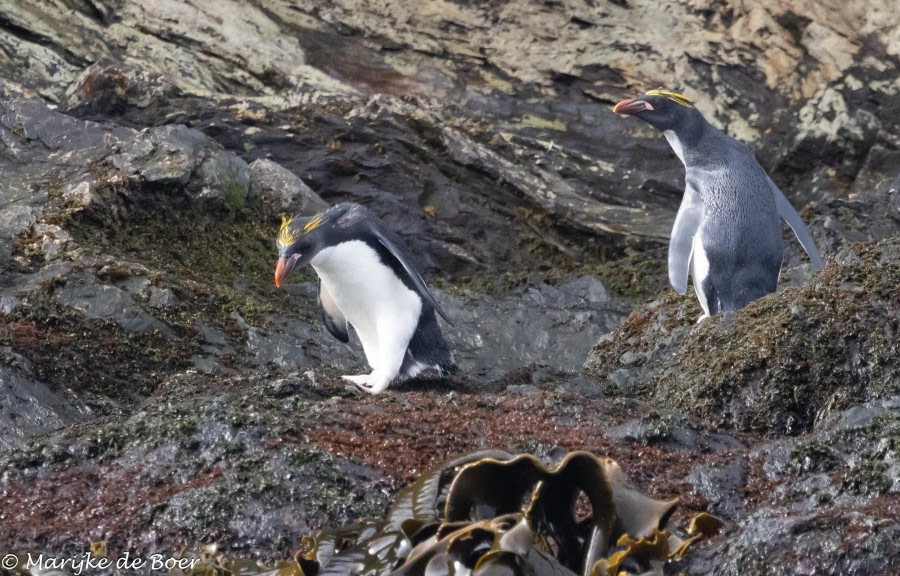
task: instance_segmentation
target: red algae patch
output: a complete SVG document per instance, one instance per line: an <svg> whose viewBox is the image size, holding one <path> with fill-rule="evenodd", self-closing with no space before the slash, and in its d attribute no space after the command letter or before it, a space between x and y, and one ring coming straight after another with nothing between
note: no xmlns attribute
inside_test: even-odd
<svg viewBox="0 0 900 576"><path fill-rule="evenodd" d="M87 546L92 539L110 539L107 543L111 549L120 548L131 537L146 533L148 517L153 506L180 492L214 484L222 476L222 469L217 467L205 470L185 483L177 483L171 479L151 481L141 477L146 472L137 468L118 468L104 469L86 465L61 468L35 478L10 480L1 486L0 493L0 539L12 548L44 541L58 534L71 534L74 541Z"/></svg>
<svg viewBox="0 0 900 576"><path fill-rule="evenodd" d="M678 497L682 500L678 515L706 510L707 500L693 492L683 480L690 469L701 461L728 461L730 454L707 454L699 458L696 454L607 438L603 432L636 414L623 413L621 405L600 399L586 399L573 394L541 392L525 396L490 394L440 395L421 391L399 395L386 395L362 402L355 398L341 399L328 405L305 425L304 436L328 451L372 466L401 481L409 482L424 470L435 467L452 456L484 448L514 449L539 445L558 446L567 450L583 450L617 460L637 484L660 497Z"/></svg>

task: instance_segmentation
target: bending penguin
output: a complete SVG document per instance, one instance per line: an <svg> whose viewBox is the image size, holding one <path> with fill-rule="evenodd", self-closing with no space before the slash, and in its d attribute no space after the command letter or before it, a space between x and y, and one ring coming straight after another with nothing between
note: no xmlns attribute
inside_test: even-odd
<svg viewBox="0 0 900 576"><path fill-rule="evenodd" d="M318 303L324 324L333 336L345 343L349 340L348 324L352 325L360 339L372 373L344 377L365 392L376 394L383 391L400 373L411 378L430 367L445 376L459 371L437 323L435 311L450 323L414 266L412 256L400 238L387 228L364 206L343 202L311 218L284 218L277 241L279 256L274 281L278 287L296 266L311 264L319 278Z"/></svg>
<svg viewBox="0 0 900 576"><path fill-rule="evenodd" d="M668 257L668 272L671 285L680 294L686 293L689 270L692 277L694 288L704 313L697 322L720 311L736 310L776 289L783 258L781 218L787 222L810 258L813 268L818 271L824 267L824 262L804 223L790 203L760 165L750 147L719 131L707 122L689 99L678 93L665 90L653 90L636 98L620 101L614 108L615 113L637 117L662 132L686 168L686 188L671 234Z"/></svg>

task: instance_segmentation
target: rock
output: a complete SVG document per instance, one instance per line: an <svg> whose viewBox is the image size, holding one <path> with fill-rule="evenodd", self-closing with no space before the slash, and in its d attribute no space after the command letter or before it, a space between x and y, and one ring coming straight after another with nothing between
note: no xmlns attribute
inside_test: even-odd
<svg viewBox="0 0 900 576"><path fill-rule="evenodd" d="M655 301L634 310L626 320L617 326L615 332L604 335L595 345L588 355L584 365L586 371L602 378L607 376L623 365L640 363L646 371L651 370L678 350L679 345L701 311L693 296L681 298L670 292L664 299ZM641 373L633 373L632 376L642 380Z"/></svg>
<svg viewBox="0 0 900 576"><path fill-rule="evenodd" d="M51 391L45 384L27 377L10 367L0 364L0 397L3 401L0 410L0 452L24 445L32 437L56 430L74 422L83 420L90 413L85 407L77 405L73 406L72 399Z"/></svg>
<svg viewBox="0 0 900 576"><path fill-rule="evenodd" d="M206 342L216 345L222 345L226 344L226 334L221 330L203 323L199 323L196 327Z"/></svg>
<svg viewBox="0 0 900 576"><path fill-rule="evenodd" d="M722 466L716 467L705 465L698 466L692 469L685 480L692 484L695 490L707 499L716 503L713 513L729 519L736 519L743 511L743 501L742 492L747 481L748 469L747 462L740 458L736 458Z"/></svg>
<svg viewBox="0 0 900 576"><path fill-rule="evenodd" d="M196 355L191 358L192 364L197 371L203 374L212 374L218 371L222 367L217 357L213 356L206 356Z"/></svg>
<svg viewBox="0 0 900 576"><path fill-rule="evenodd" d="M645 130L623 143L622 133L636 130L609 112L609 105L621 97L676 76L707 117L739 138L755 142L765 164L798 205L842 196L875 145L885 147L897 130L896 79L882 54L895 54L896 39L885 28L869 24L892 14L885 0L859 11L852 2L811 12L801 1L736 7L705 13L690 2L671 10L653 6L644 11L616 5L545 7L518 0L501 8L454 7L449 27L444 5L428 1L394 14L357 1L318 9L250 8L238 15L201 1L189 18L168 7L126 2L98 18L89 10L62 13L52 8L4 9L1 16L14 25L1 38L14 56L3 63L4 77L21 77L50 99L81 115L104 113L146 125L191 116L245 153L249 146L264 154L272 132L255 125L256 135L190 108L225 102L242 121L273 117L266 111L246 113L262 103L274 109L321 102L357 104L372 96L378 107L401 95L408 102L388 104L394 117L421 130L426 146L413 145L419 152L438 144L457 160L449 165L480 170L566 225L604 235L633 234L662 241L667 236L681 190L681 168L657 134ZM316 177L323 170L295 156L274 159L295 173ZM840 169L809 189L820 169L812 158L836 159ZM436 206L421 185L415 194L402 192L406 205ZM437 173L421 179L451 196L460 192ZM541 40L541 50L522 45L521 29ZM322 195L347 196L347 189L326 189L310 181ZM389 163L376 167L367 153L367 169L390 174ZM398 179L386 177L375 188L396 189ZM594 33L601 22L618 33L606 36ZM479 135L478 122L486 122L492 129ZM633 46L655 46L650 56ZM236 95L250 103L228 101ZM272 63L293 62L287 69Z"/></svg>
<svg viewBox="0 0 900 576"><path fill-rule="evenodd" d="M257 159L250 164L251 177L250 186L250 195L262 198L264 202L272 204L276 210L281 210L304 215L311 215L319 212L327 208L328 204L324 201L298 177L288 170L268 159Z"/></svg>
<svg viewBox="0 0 900 576"><path fill-rule="evenodd" d="M766 486L765 490L774 490L765 504L741 519L741 529L732 533L724 540L689 560L687 574L698 574L712 560L719 574L763 573L765 565L782 565L799 552L802 564L793 573L815 572L818 566L844 564L849 573L868 574L892 569L900 557L900 550L893 541L876 541L869 538L872 530L890 534L897 534L898 524L889 511L897 498L885 495L892 489L888 463L896 460L896 445L886 450L872 450L869 442L875 438L894 438L898 431L900 396L859 405L849 410L834 412L812 432L796 438L780 440L758 446L750 453L751 462L760 458L760 477L750 469L745 488L752 492ZM716 472L731 477L733 461ZM700 480L710 469L692 472L695 480ZM709 484L709 489L716 490L722 485L718 480Z"/></svg>
<svg viewBox="0 0 900 576"><path fill-rule="evenodd" d="M216 200L225 205L231 212L243 209L246 205L250 184L250 170L248 165L241 159L231 152L213 151L208 154L199 167L196 182L188 189L194 199L204 200L211 199Z"/></svg>
<svg viewBox="0 0 900 576"><path fill-rule="evenodd" d="M352 373L364 372L368 370L362 350L354 333L351 347L332 338L318 322L312 326L281 318L267 318L265 329L249 328L247 334L246 345L249 361L259 366L275 366L286 372L294 371L320 364L329 366Z"/></svg>
<svg viewBox="0 0 900 576"><path fill-rule="evenodd" d="M652 376L645 377L646 390L659 403L674 410L683 410L716 427L762 431L772 434L792 434L811 429L819 417L828 411L861 401L885 397L896 391L899 368L892 359L894 346L891 330L898 308L884 305L896 299L895 287L900 281L900 261L895 258L897 240L893 238L852 248L859 260L842 266L832 264L805 286L785 289L752 303L735 315L717 315L694 326L688 318L676 320L685 303L681 298L639 308L607 339L597 345L588 358L587 367L602 377L614 372L617 366L634 367L640 358ZM682 324L680 338L672 339L673 330L668 326ZM654 357L652 350L669 350Z"/></svg>
<svg viewBox="0 0 900 576"><path fill-rule="evenodd" d="M624 396L630 396L633 392L634 377L630 371L626 369L619 369L610 373L607 377L611 384L615 386L620 394Z"/></svg>
<svg viewBox="0 0 900 576"><path fill-rule="evenodd" d="M148 290L149 294L147 300L147 305L153 308L172 308L177 302L177 298L172 290L150 286Z"/></svg>
<svg viewBox="0 0 900 576"><path fill-rule="evenodd" d="M128 276L128 277L115 283L118 288L122 289L138 301L145 300L151 287L151 281L146 278L134 276ZM100 273L102 270L98 273L98 277L103 277Z"/></svg>
<svg viewBox="0 0 900 576"><path fill-rule="evenodd" d="M36 224L31 228L31 233L40 238L40 250L43 255L45 260L52 260L59 257L65 245L71 240L71 236L59 226L44 224Z"/></svg>
<svg viewBox="0 0 900 576"><path fill-rule="evenodd" d="M19 303L19 299L14 296L5 295L0 298L0 314L9 315L15 310Z"/></svg>
<svg viewBox="0 0 900 576"><path fill-rule="evenodd" d="M286 445L276 448L265 441L288 434L288 429L267 416L292 414L306 406L301 394L267 400L261 383L247 383L248 389L215 392L207 403L179 395L189 382L180 378L164 405L134 412L129 418L109 420L105 426L81 434L61 433L48 445L32 446L14 454L12 463L4 452L4 471L10 466L38 469L43 465L65 464L70 480L85 475L93 478L97 463L111 464L100 483L81 483L66 496L72 504L91 501L102 514L118 509L116 523L95 523L85 531L86 537L107 539L114 547L121 543L119 529L140 516L154 534L182 530L211 533L223 528L244 546L259 550L287 545L312 527L304 522L325 512L331 522L342 523L384 509L388 499L371 490L381 482L381 472L319 450ZM142 492L153 500L151 515L147 509L123 508L103 496L114 485L136 498ZM154 536L135 535L130 541L135 552L152 553ZM47 524L30 523L20 525L20 534L28 537L46 529ZM4 488L19 493L24 477L4 477Z"/></svg>
<svg viewBox="0 0 900 576"><path fill-rule="evenodd" d="M819 216L811 222L812 229L819 231L817 242L832 253L839 254L848 243L870 242L895 235L900 223L900 172L881 180L872 187L852 193L846 198L833 198L823 205Z"/></svg>
<svg viewBox="0 0 900 576"><path fill-rule="evenodd" d="M113 286L94 283L87 279L77 280L73 279L57 292L55 298L60 304L77 309L88 319L104 319L113 320L124 329L141 334L153 330L158 330L170 338L176 338L175 334L167 325L145 312L123 291Z"/></svg>
<svg viewBox="0 0 900 576"><path fill-rule="evenodd" d="M62 196L65 201L73 211L78 211L88 207L93 203L98 201L98 196L92 191L90 181L81 181L76 183L68 183L62 192Z"/></svg>
<svg viewBox="0 0 900 576"><path fill-rule="evenodd" d="M0 264L5 266L12 253L12 248L13 240L20 234L29 228L36 221L39 211L35 208L24 206L5 206L0 208Z"/></svg>
<svg viewBox="0 0 900 576"><path fill-rule="evenodd" d="M144 183L162 186L186 186L188 181L204 160L207 140L203 134L182 125L158 127L144 131L121 143L120 151L109 156L106 160L113 168L126 174L130 177L137 177Z"/></svg>
<svg viewBox="0 0 900 576"><path fill-rule="evenodd" d="M601 284L579 279L559 286L543 284L514 292L508 296L499 298L473 294L463 298L455 298L435 290L437 299L451 319L460 319L452 326L445 326L444 331L451 345L457 363L467 372L474 370L483 378L498 378L525 365L533 364L544 365L555 370L578 371L592 343L622 317L622 303L606 299Z"/></svg>
<svg viewBox="0 0 900 576"><path fill-rule="evenodd" d="M523 384L521 385L511 385L506 388L506 391L511 394L518 395L527 396L537 394L540 390L537 386L529 384Z"/></svg>
<svg viewBox="0 0 900 576"><path fill-rule="evenodd" d="M61 102L61 109L76 116L88 116L96 114L110 115L114 116L130 107L147 108L162 99L177 97L180 92L163 74L144 71L138 68L121 64L112 60L96 62L85 68L78 77L67 88L64 101Z"/></svg>

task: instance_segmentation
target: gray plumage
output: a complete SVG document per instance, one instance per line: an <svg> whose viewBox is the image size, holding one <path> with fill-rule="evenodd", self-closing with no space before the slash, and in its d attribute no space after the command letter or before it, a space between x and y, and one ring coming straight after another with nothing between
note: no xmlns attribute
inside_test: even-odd
<svg viewBox="0 0 900 576"><path fill-rule="evenodd" d="M634 99L619 102L613 110L618 113L636 116L662 131L687 170L685 193L674 224L669 251L669 278L674 289L682 294L686 291L688 272L693 277L695 290L706 316L721 311L739 309L759 297L775 291L783 259L783 248L780 219L786 220L809 255L813 266L817 271L825 266L805 225L795 210L759 164L752 150L744 144L726 135L709 124L687 98L677 93L657 89Z"/></svg>

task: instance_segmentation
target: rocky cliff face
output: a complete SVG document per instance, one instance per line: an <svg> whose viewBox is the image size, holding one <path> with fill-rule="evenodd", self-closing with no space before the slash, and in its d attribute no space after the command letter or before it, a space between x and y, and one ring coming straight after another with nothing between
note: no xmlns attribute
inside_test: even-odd
<svg viewBox="0 0 900 576"><path fill-rule="evenodd" d="M502 177L505 190L552 215L557 222L598 233L622 233L665 239L679 193L677 161L656 135L609 114L609 105L624 96L658 85L684 90L710 119L736 136L755 143L763 161L801 203L847 193L863 168L883 178L897 162L897 101L898 17L890 1L821 3L810 9L805 2L716 3L596 2L506 2L472 6L440 0L420 2L334 2L313 4L288 2L74 2L64 6L13 3L2 11L3 82L23 87L78 113L123 114L140 123L186 120L184 106L160 110L160 100L175 94L235 102L231 116L241 116L250 102L279 110L309 103L360 103L377 94L405 100L380 99L388 115L433 131L432 147L467 156L462 165L484 171L494 182ZM105 57L139 69L137 85L122 72L100 73ZM311 169L298 158L280 157L298 175ZM418 178L418 187L430 182L441 190L453 189L437 176ZM235 133L231 145L256 148ZM315 187L327 198L334 180ZM405 206L417 199L406 194Z"/></svg>
<svg viewBox="0 0 900 576"><path fill-rule="evenodd" d="M552 2L145 2L8 2L0 6L0 489L0 543L17 551L79 552L90 541L105 540L111 553L169 551L215 541L247 556L286 557L307 531L383 512L391 492L418 472L466 449L494 447L554 454L553 446L612 455L646 490L660 498L681 497L683 518L707 509L727 519L729 531L681 563L687 574L807 573L894 574L899 568L900 463L897 455L900 233L900 18L890 2ZM658 86L683 90L713 123L754 145L764 165L805 217L830 266L814 277L791 237L780 291L737 314L694 325L697 303L668 289L664 264L666 241L681 196L683 169L659 134L611 113L615 100ZM343 199L365 203L406 239L455 325L444 327L464 374L452 380L400 383L378 399L354 397L337 377L364 367L359 344L341 345L320 328L311 271L280 292L271 283L279 212L312 212Z"/></svg>

